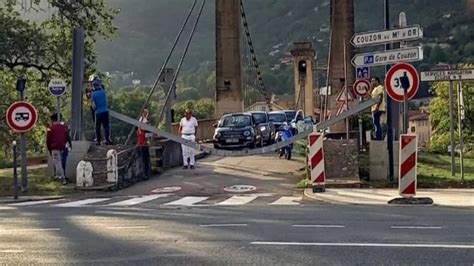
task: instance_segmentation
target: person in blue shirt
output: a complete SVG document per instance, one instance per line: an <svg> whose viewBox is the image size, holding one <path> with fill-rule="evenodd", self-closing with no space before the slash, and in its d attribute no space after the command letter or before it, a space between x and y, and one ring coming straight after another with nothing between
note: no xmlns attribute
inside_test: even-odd
<svg viewBox="0 0 474 266"><path fill-rule="evenodd" d="M94 86L94 91L91 96L92 107L95 111L95 120L96 142L99 146L101 142L101 125L104 129L106 145L112 145L112 141L110 140L109 119L108 107L107 96L105 90L104 90L100 79L97 76L92 82L93 88Z"/></svg>

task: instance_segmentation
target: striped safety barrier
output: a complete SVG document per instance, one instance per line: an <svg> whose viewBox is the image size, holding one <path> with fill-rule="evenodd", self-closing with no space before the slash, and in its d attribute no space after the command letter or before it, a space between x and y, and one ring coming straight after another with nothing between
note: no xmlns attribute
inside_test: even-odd
<svg viewBox="0 0 474 266"><path fill-rule="evenodd" d="M314 188L322 188L322 191L318 191L320 192L324 191L324 189L326 178L324 162L324 158L323 143L324 134L322 133L314 132L309 135L308 139L309 145L309 160L311 175L311 182L313 187L313 191L317 191L319 190Z"/></svg>
<svg viewBox="0 0 474 266"><path fill-rule="evenodd" d="M404 197L411 197L416 195L417 179L417 174L416 170L417 164L417 134L400 134L399 157L399 194Z"/></svg>

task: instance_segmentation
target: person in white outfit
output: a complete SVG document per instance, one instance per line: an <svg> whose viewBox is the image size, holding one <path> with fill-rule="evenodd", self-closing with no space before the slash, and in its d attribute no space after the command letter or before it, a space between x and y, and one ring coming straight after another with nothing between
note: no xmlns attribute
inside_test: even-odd
<svg viewBox="0 0 474 266"><path fill-rule="evenodd" d="M198 122L196 118L192 116L192 111L188 109L185 112L185 117L181 119L180 124L179 131L181 134L183 139L188 140L194 142L195 138L196 131L198 124ZM195 149L184 145L182 145L183 164L183 168L187 170L189 166L193 170L195 166Z"/></svg>

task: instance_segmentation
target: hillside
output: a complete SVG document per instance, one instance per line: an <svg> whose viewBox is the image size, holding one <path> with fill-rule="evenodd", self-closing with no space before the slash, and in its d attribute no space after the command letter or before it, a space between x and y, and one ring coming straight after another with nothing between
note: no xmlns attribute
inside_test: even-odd
<svg viewBox="0 0 474 266"><path fill-rule="evenodd" d="M99 67L104 71L134 72L134 79L140 79L143 84L150 84L155 77L157 71L162 64L182 21L193 0L109 0L109 4L121 10L115 24L120 28L116 37L112 42L100 42L97 46L99 53ZM270 87L279 93L284 93L291 84L291 74L289 69L269 70L272 66L290 50L293 41L304 40L311 40L316 48L320 62L325 63L328 43L329 0L261 0L255 1L245 0L245 6L257 53L264 67L265 77ZM400 0L391 2L391 20L395 26L398 21L398 13L403 11L407 14L408 24L420 24L424 29L425 59L421 68L427 68L441 60L453 63L474 61L474 16L468 13L467 0ZM207 86L206 82L210 77L213 67L214 55L214 1L208 1L183 68L186 73L191 74L184 82L186 86L190 86L207 91L212 88L200 88L200 86ZM374 30L383 28L383 1L373 0L355 0L356 31ZM177 51L179 56L184 44L184 39ZM175 56L174 64L175 66L178 56ZM197 74L206 76L197 78Z"/></svg>

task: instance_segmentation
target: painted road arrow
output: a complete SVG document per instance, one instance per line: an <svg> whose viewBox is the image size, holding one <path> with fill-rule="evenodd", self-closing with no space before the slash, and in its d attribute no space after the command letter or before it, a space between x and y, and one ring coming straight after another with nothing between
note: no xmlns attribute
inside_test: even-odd
<svg viewBox="0 0 474 266"><path fill-rule="evenodd" d="M352 58L352 65L356 67L365 66L379 66L403 62L410 62L419 61L423 60L423 51L422 47L413 47L409 48L394 50L374 52L371 53L357 54Z"/></svg>
<svg viewBox="0 0 474 266"><path fill-rule="evenodd" d="M360 47L367 46L396 42L414 40L419 39L423 37L423 33L421 27L417 25L410 26L396 29L358 33L354 34L351 40L352 45L356 47Z"/></svg>

